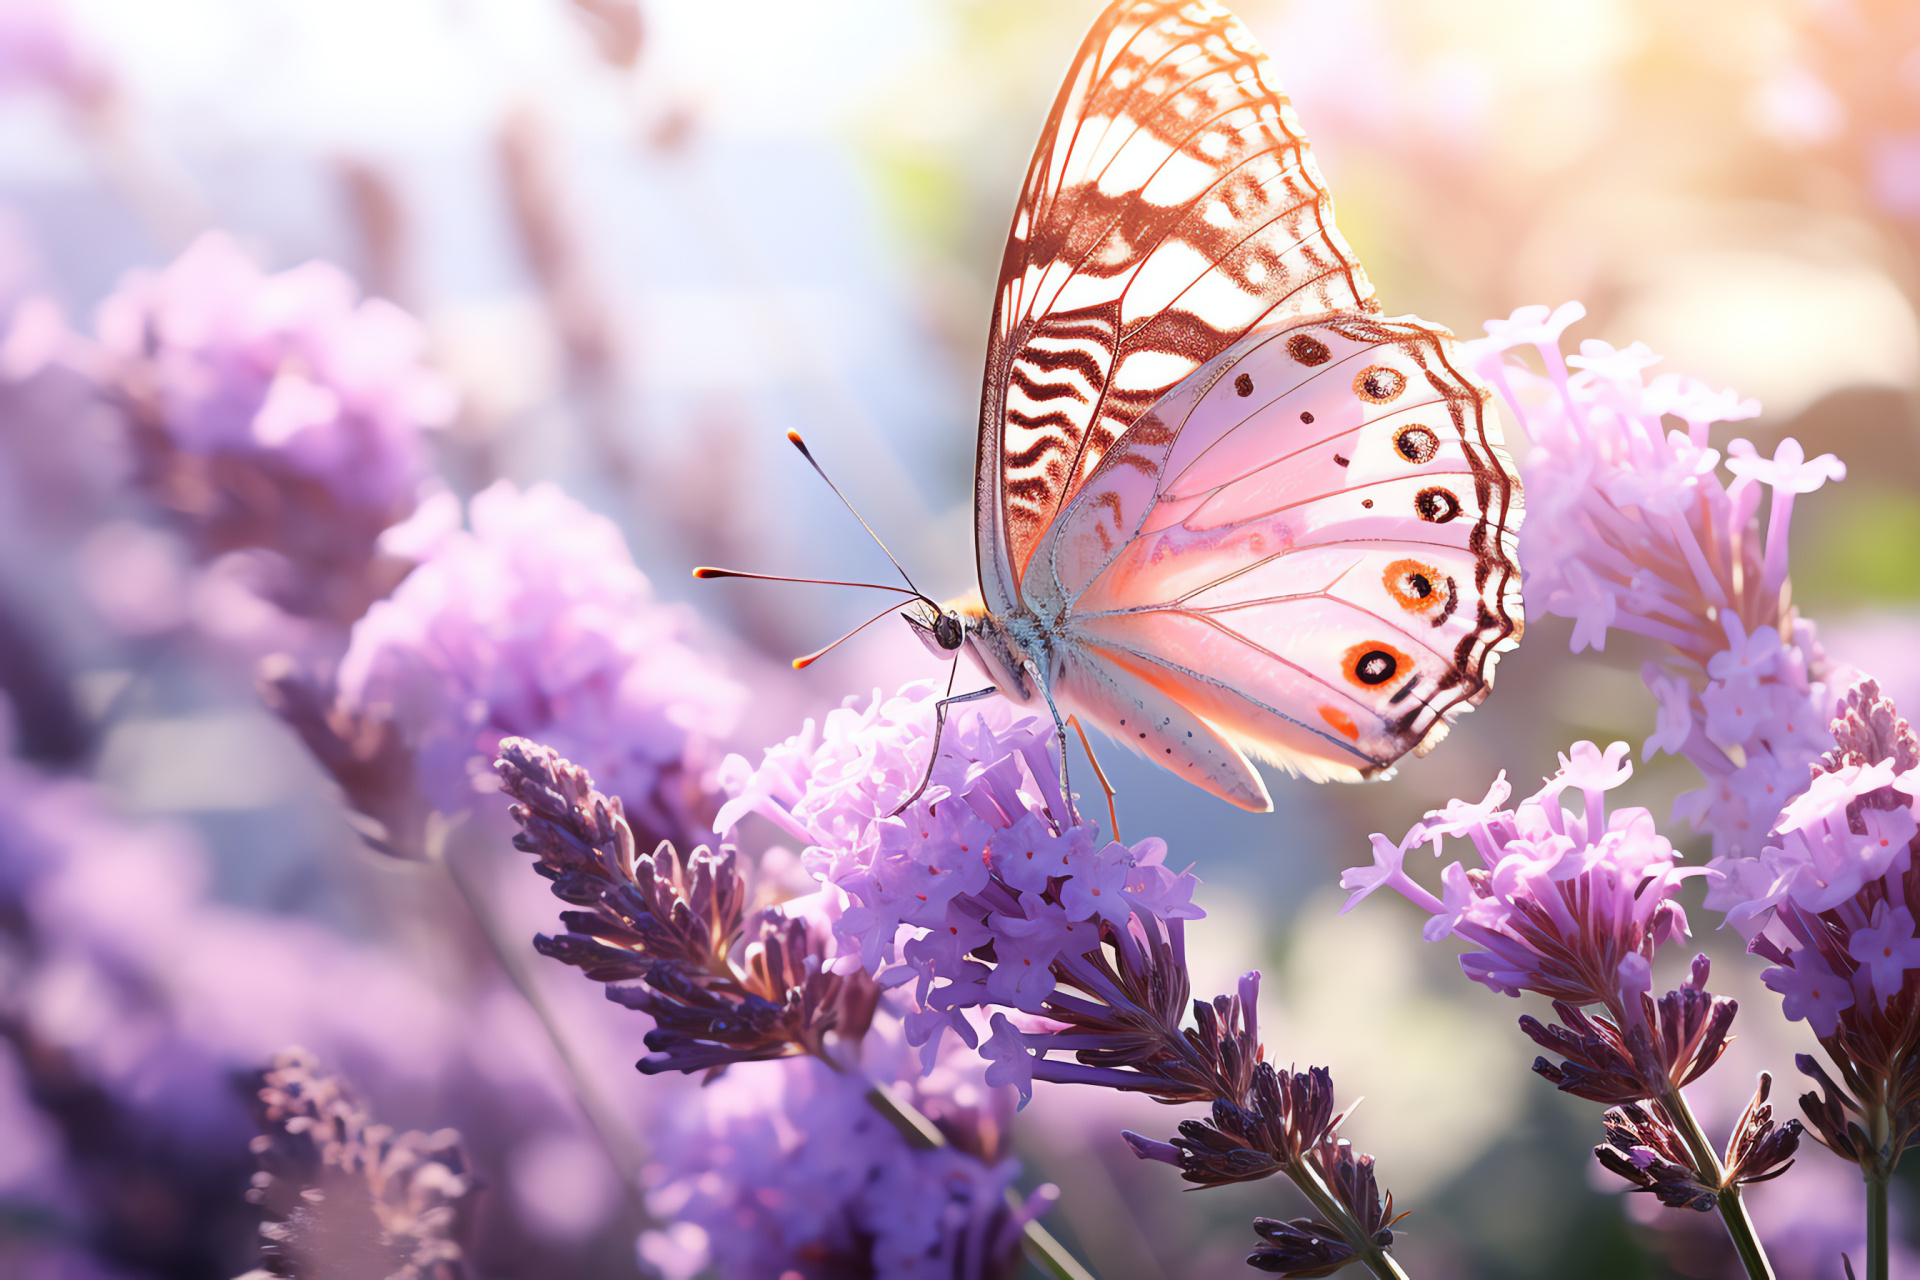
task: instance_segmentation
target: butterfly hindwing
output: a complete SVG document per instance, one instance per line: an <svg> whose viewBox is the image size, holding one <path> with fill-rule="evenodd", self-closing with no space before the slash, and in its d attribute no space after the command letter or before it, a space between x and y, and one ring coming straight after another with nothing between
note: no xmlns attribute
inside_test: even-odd
<svg viewBox="0 0 1920 1280"><path fill-rule="evenodd" d="M1297 121L1256 42L1234 16L1213 3L1122 2L1108 8L1080 48L1036 151L1018 204L998 282L983 392L977 475L976 527L983 596L996 613L1018 608L1022 578L1042 536L1120 437L1182 380L1252 330L1307 316L1371 310L1371 285L1333 224L1329 198Z"/></svg>
<svg viewBox="0 0 1920 1280"><path fill-rule="evenodd" d="M1497 653L1512 646L1522 627L1515 542L1520 516L1518 477L1504 451L1489 399L1457 363L1449 334L1425 324L1355 313L1253 334L1192 375L1119 441L1044 537L1028 586L1033 608L1065 618L1073 640L1095 654L1115 655L1241 745L1316 777L1370 776L1436 738L1445 716L1484 697Z"/></svg>

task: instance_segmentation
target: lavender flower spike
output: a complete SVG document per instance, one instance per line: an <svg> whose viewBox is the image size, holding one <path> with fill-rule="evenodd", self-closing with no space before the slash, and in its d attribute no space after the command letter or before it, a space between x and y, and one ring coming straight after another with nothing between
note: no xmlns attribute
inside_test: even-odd
<svg viewBox="0 0 1920 1280"><path fill-rule="evenodd" d="M247 1198L265 1209L269 1220L261 1226L266 1266L250 1276L322 1280L462 1280L469 1275L460 1243L475 1184L454 1131L400 1133L375 1123L341 1078L320 1074L317 1061L302 1049L280 1052L260 1080L255 1109L262 1132L251 1144L262 1165Z"/></svg>
<svg viewBox="0 0 1920 1280"><path fill-rule="evenodd" d="M746 919L745 886L730 849L682 854L664 841L652 854L638 854L619 799L593 791L591 776L550 750L519 738L507 738L496 767L522 830L514 845L540 859L536 869L553 882L554 895L582 909L561 914L568 933L536 939L537 949L608 985L608 997L656 1019L646 1043L654 1052L638 1064L642 1073L708 1071L731 1063L806 1054L824 1056L829 1031L858 1039L872 1015L879 989L858 970L848 977L828 971L833 906L825 900L783 904ZM744 968L730 959L745 941Z"/></svg>

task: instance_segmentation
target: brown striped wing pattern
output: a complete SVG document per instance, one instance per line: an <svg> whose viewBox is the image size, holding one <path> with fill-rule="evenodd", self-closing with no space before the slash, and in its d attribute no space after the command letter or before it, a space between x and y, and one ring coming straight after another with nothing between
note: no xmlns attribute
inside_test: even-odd
<svg viewBox="0 0 1920 1280"><path fill-rule="evenodd" d="M1072 64L1028 171L1000 271L985 371L976 478L976 527L982 592L988 609L1003 614L1018 607L1026 568L1046 531L1127 428L1188 375L1254 329L1330 314L1376 311L1371 285L1333 223L1331 202L1296 118L1262 51L1239 20L1215 3L1117 0L1096 22Z"/></svg>

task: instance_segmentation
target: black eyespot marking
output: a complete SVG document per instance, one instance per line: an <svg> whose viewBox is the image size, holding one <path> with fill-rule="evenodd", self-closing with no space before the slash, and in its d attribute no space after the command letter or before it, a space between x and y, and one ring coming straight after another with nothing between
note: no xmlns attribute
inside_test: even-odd
<svg viewBox="0 0 1920 1280"><path fill-rule="evenodd" d="M1423 574L1415 573L1409 575L1406 581L1406 588L1409 593L1419 599L1427 599L1432 595L1434 588L1429 579Z"/></svg>
<svg viewBox="0 0 1920 1280"><path fill-rule="evenodd" d="M1344 468L1350 466L1350 460L1344 456L1337 454L1333 456L1336 464Z"/></svg>
<svg viewBox="0 0 1920 1280"><path fill-rule="evenodd" d="M1356 376L1353 386L1355 393L1364 399L1374 403L1386 403L1398 397L1406 387L1406 377L1401 372L1385 365L1373 365L1364 369Z"/></svg>
<svg viewBox="0 0 1920 1280"><path fill-rule="evenodd" d="M1300 421L1304 424L1311 424L1315 421L1314 416L1310 411L1302 411L1300 415Z"/></svg>
<svg viewBox="0 0 1920 1280"><path fill-rule="evenodd" d="M1425 464L1435 456L1439 443L1436 434L1425 426L1410 425L1400 429L1395 436L1394 442L1397 452L1410 463Z"/></svg>
<svg viewBox="0 0 1920 1280"><path fill-rule="evenodd" d="M1394 655L1382 649L1373 649L1363 654L1355 663L1354 674L1359 681L1370 686L1377 686L1391 679L1398 670L1398 661Z"/></svg>
<svg viewBox="0 0 1920 1280"><path fill-rule="evenodd" d="M1295 334L1287 343L1287 351L1290 356L1303 365L1316 366L1326 362L1332 357L1329 348L1322 342L1308 334Z"/></svg>
<svg viewBox="0 0 1920 1280"><path fill-rule="evenodd" d="M1249 396L1253 393L1254 387L1252 380L1248 374L1243 373L1235 379L1234 386L1237 395L1244 398Z"/></svg>
<svg viewBox="0 0 1920 1280"><path fill-rule="evenodd" d="M1422 520L1438 524L1446 523L1461 515L1461 505L1457 497L1448 489L1436 486L1421 491L1416 497L1414 505L1416 513Z"/></svg>
<svg viewBox="0 0 1920 1280"><path fill-rule="evenodd" d="M1419 682L1419 678L1417 674L1398 690L1394 694L1389 700L1389 705L1397 705L1410 695Z"/></svg>

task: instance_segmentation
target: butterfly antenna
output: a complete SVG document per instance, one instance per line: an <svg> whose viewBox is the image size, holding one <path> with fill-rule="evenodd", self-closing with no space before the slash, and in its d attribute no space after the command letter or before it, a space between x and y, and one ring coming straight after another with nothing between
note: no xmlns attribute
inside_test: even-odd
<svg viewBox="0 0 1920 1280"><path fill-rule="evenodd" d="M869 534L912 589L912 594L925 599L924 593L920 592L908 573L879 536L828 476L810 451L797 431L788 430L787 437L790 441Z"/></svg>
<svg viewBox="0 0 1920 1280"><path fill-rule="evenodd" d="M693 570L693 577L704 580L732 578L820 585L831 585L875 589L896 592L919 599L926 600L924 596L912 589L895 585L846 580L832 580L769 574L707 566L700 566Z"/></svg>
<svg viewBox="0 0 1920 1280"><path fill-rule="evenodd" d="M841 636L827 645L801 657L793 659L791 664L794 670L800 670L810 665L828 652L868 627L890 615L898 605L889 605L879 613Z"/></svg>

